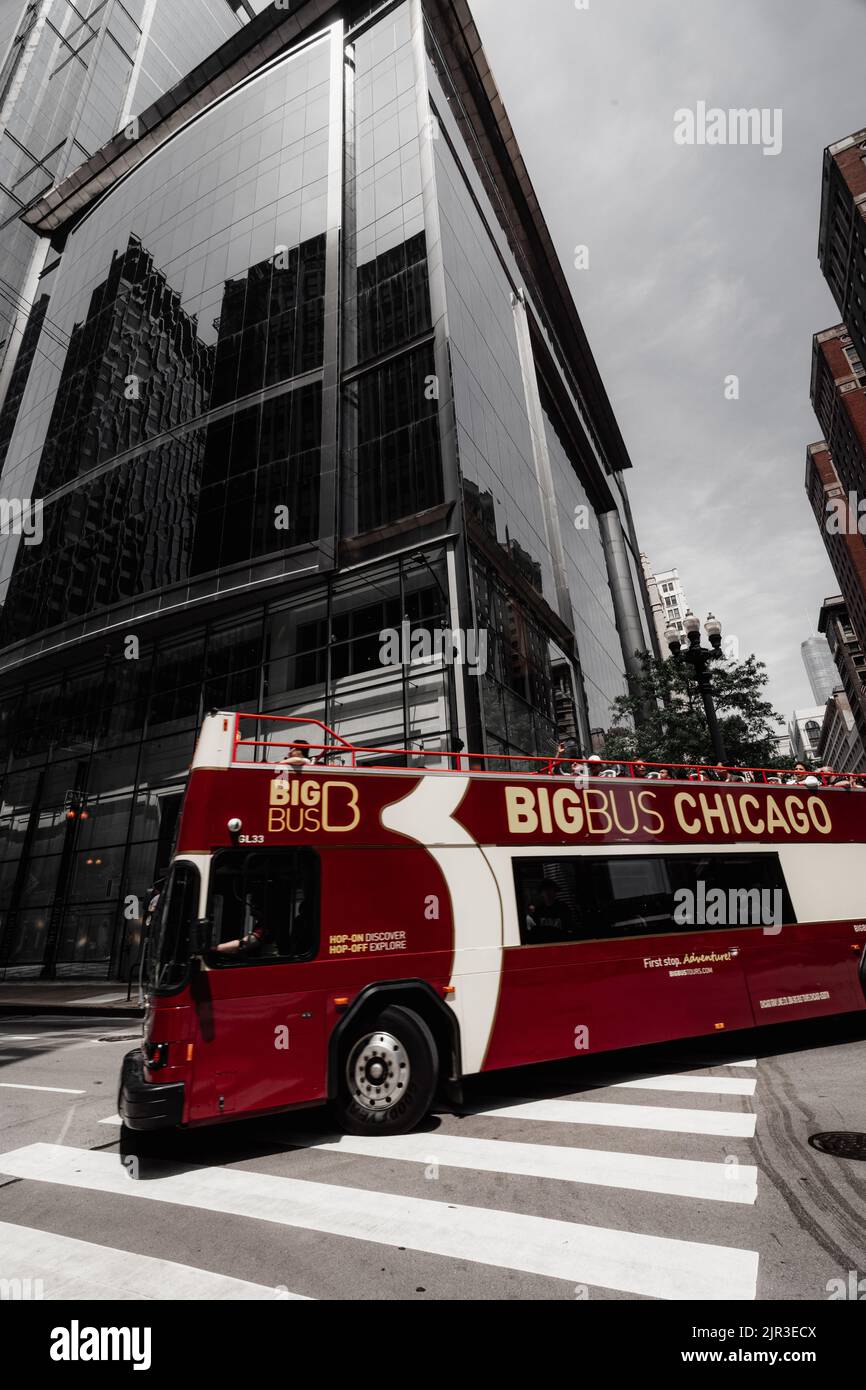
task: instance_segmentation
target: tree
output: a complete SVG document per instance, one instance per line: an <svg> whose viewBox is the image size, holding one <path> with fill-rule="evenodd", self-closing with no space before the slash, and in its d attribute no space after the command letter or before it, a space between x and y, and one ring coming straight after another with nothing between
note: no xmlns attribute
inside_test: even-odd
<svg viewBox="0 0 866 1390"><path fill-rule="evenodd" d="M664 764L715 762L702 700L692 671L673 660L660 660L643 652L641 674L630 681L630 694L618 698L612 706L612 728L605 741L605 756L612 760L632 760L639 758ZM765 665L752 656L738 663L721 659L710 667L717 712L729 763L749 767L792 767L792 760L777 756L774 730L781 718L763 696L768 680Z"/></svg>

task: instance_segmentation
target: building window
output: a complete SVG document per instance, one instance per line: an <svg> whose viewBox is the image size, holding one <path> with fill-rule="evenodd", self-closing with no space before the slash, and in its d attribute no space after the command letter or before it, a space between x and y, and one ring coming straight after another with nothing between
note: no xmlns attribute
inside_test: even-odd
<svg viewBox="0 0 866 1390"><path fill-rule="evenodd" d="M349 453L350 471L349 490L356 507L357 532L370 531L433 507L444 499L439 437L438 404L428 386L436 374L432 344L427 344L366 373L347 389L347 423L358 443Z"/></svg>

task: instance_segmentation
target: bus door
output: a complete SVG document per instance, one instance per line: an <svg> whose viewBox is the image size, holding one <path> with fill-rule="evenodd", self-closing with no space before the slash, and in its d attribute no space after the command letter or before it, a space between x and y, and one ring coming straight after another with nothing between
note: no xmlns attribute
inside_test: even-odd
<svg viewBox="0 0 866 1390"><path fill-rule="evenodd" d="M196 1018L190 1122L279 1108L326 1096L326 1061L324 999L318 956L320 883L319 856L312 850L277 848L258 851L226 850L213 857L207 914L212 921L214 948L206 955L206 968L196 978L193 992Z"/></svg>

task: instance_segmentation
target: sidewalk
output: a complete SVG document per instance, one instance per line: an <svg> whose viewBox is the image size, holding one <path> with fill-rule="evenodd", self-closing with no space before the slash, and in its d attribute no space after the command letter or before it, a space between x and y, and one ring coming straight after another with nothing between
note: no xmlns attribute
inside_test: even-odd
<svg viewBox="0 0 866 1390"><path fill-rule="evenodd" d="M86 1016L115 1015L121 1017L141 1017L144 1011L137 1003L137 986L133 987L131 997L127 1002L127 986L123 983L23 980L0 982L0 1015L23 1014L56 1014Z"/></svg>

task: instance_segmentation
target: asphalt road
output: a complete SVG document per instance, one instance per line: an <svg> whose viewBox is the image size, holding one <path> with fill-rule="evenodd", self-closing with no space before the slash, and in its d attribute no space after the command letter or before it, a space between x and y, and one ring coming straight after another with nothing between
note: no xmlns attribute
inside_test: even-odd
<svg viewBox="0 0 866 1390"><path fill-rule="evenodd" d="M809 1147L809 1136L822 1131L866 1132L866 1014L502 1073L468 1083L463 1110L438 1112L421 1134L378 1144L329 1133L326 1112L316 1110L202 1131L141 1164L137 1179L122 1165L115 1107L120 1057L135 1045L137 1025L106 1018L0 1017L0 1279L40 1280L44 1299L150 1298L599 1300L649 1298L827 1300L848 1295L859 1279L866 1298L866 1162L830 1157Z"/></svg>

